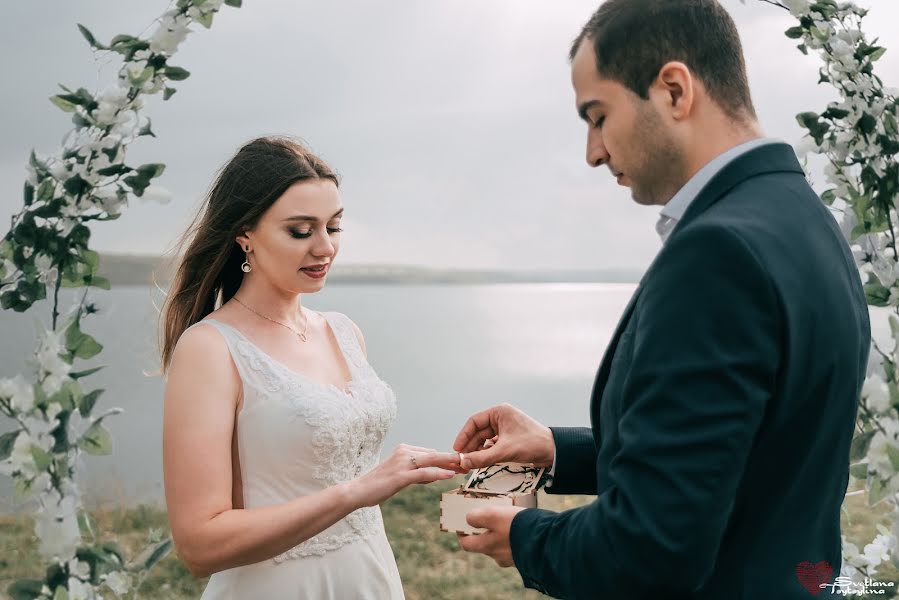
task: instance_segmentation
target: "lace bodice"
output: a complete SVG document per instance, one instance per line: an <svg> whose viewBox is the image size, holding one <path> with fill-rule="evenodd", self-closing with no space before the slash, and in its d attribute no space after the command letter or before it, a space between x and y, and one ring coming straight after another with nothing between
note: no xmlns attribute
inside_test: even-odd
<svg viewBox="0 0 899 600"><path fill-rule="evenodd" d="M251 508L285 502L355 478L372 469L379 461L384 438L396 415L396 404L393 392L376 374L365 358L349 319L340 313L323 313L337 340L351 374L351 380L347 389L316 382L290 369L267 354L233 327L212 319L201 321L216 328L225 338L243 384L243 405L237 417L237 434L245 508ZM323 554L384 529L379 508L369 507L355 511L328 529L273 559L277 564L289 558Z"/></svg>

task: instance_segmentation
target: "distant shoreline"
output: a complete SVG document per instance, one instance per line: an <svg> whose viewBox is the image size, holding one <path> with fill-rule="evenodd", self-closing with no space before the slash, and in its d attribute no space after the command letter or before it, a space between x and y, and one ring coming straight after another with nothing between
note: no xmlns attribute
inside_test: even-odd
<svg viewBox="0 0 899 600"><path fill-rule="evenodd" d="M336 263L328 278L329 283L340 284L414 285L419 284L466 285L475 284L526 283L637 283L643 273L637 269L625 269L545 271L537 273L507 270L472 270L438 269L405 265L349 264ZM165 285L172 277L173 266L162 257L156 256L103 253L100 262L100 274L110 280L113 285Z"/></svg>

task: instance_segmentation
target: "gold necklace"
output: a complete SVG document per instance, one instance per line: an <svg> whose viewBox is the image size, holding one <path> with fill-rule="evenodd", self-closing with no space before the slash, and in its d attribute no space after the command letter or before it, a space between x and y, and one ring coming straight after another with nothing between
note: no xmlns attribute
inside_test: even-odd
<svg viewBox="0 0 899 600"><path fill-rule="evenodd" d="M307 342L306 334L308 323L308 317L304 317L304 325L302 333L298 331L289 325L261 314L241 301L235 295L231 297L245 308L251 312L262 318L282 326L290 330L300 338L302 342Z"/></svg>

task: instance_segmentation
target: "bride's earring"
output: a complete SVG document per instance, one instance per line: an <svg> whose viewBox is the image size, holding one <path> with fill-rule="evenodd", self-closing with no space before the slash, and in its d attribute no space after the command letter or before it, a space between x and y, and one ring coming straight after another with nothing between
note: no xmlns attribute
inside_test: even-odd
<svg viewBox="0 0 899 600"><path fill-rule="evenodd" d="M248 257L248 250L245 250L246 258L244 262L242 263L241 268L242 272L247 273L251 272L252 268L252 267L249 262Z"/></svg>

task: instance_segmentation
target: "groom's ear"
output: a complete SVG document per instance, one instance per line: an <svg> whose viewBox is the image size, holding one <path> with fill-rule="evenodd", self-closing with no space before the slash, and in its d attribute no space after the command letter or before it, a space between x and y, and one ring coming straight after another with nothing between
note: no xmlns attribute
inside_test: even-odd
<svg viewBox="0 0 899 600"><path fill-rule="evenodd" d="M685 64L678 61L671 61L662 66L656 79L650 88L650 98L655 100L658 108L675 121L681 121L689 117L692 112L694 103L694 96L698 82Z"/></svg>

